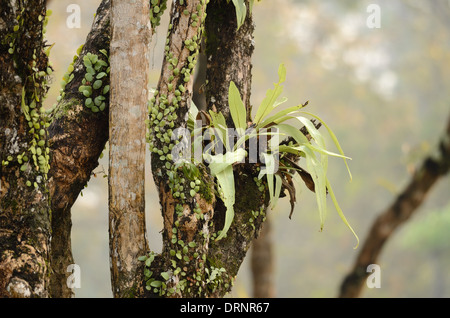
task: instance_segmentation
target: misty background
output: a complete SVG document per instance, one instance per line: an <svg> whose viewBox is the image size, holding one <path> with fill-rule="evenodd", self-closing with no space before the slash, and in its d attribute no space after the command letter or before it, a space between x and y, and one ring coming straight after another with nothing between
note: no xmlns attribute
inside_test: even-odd
<svg viewBox="0 0 450 318"><path fill-rule="evenodd" d="M350 182L343 160L330 158L329 179L345 215L363 243L374 218L387 208L406 184L414 170L436 147L450 113L450 6L448 0L422 1L279 0L275 1L263 0L254 4L255 48L253 60L252 103L255 109L278 78L277 71L280 63L286 64L287 76L282 96L289 98L286 107L309 101L308 111L320 116L333 130L345 152L352 159L349 163L353 178ZM353 249L356 243L355 238L338 216L330 200L324 231L320 232L320 223L314 195L301 184L297 187L297 203L291 221L288 217L290 206L288 197L279 200L277 207L268 214L273 226L273 241L275 253L276 297L336 297L343 278L350 270L358 251ZM450 297L450 180L448 176L438 183L415 215L388 241L379 260L381 271L381 289L364 289L362 297ZM81 267L81 288L75 290L76 297L112 297L109 270L107 182L108 154L107 148L98 168L72 209L72 245L75 262ZM59 83L79 46L84 43L100 1L76 0L50 1L49 7L53 12L47 27L47 40L55 44L49 56L55 70L52 87L46 100L46 107L52 107L59 93ZM161 249L162 220L158 197L152 179L148 154L146 182L146 219L150 248L158 253ZM150 85L155 88L159 77L168 22L167 11L151 43L151 64ZM241 266L230 297L252 297L250 269L247 259ZM367 11L370 4L377 4L381 10L381 28L368 28L367 21L372 13ZM70 4L79 4L81 21L80 28L69 28L66 22L74 11L66 11ZM329 150L336 151L329 139Z"/></svg>

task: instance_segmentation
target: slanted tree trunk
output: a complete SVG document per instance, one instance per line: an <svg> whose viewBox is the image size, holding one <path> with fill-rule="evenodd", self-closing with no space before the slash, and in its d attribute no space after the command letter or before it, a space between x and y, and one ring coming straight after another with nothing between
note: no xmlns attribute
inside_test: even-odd
<svg viewBox="0 0 450 318"><path fill-rule="evenodd" d="M423 202L429 192L439 179L447 174L450 168L450 118L449 118L444 136L439 144L437 155L426 158L422 164L415 172L410 182L400 195L396 198L392 205L375 220L350 272L345 278L341 284L339 297L343 298L358 297L361 293L366 279L370 273L367 272L367 268L371 263L376 265L384 246L395 231L409 219Z"/></svg>
<svg viewBox="0 0 450 318"><path fill-rule="evenodd" d="M111 279L114 297L134 297L136 293L143 294L142 262L137 259L148 251L148 246L145 234L145 141L146 129L145 120L147 112L148 94L148 75L149 67L148 54L150 38L149 1L140 1L130 2L119 0L112 0L111 9L111 34L110 64L111 68L110 79L111 85L109 117L109 172L108 176L109 194L109 224Z"/></svg>
<svg viewBox="0 0 450 318"><path fill-rule="evenodd" d="M109 53L110 17L110 0L103 0L99 6L91 29L81 50L74 59L73 68L69 67L67 74L69 79L73 74L73 79L64 85L60 100L51 114L51 124L48 130L51 159L49 175L49 184L51 200L52 218L51 264L53 273L51 277L51 297L73 297L73 290L68 287L66 282L71 273L67 271L68 266L74 263L71 247L71 209L80 192L87 184L93 171L98 165L98 160L108 140L108 120L109 92L104 93L106 109L95 113L85 106L86 97L79 90L86 73L86 68L83 62L84 58L88 53L96 55L107 62L107 58L99 51L104 49ZM106 78L104 87L108 82Z"/></svg>
<svg viewBox="0 0 450 318"><path fill-rule="evenodd" d="M0 156L1 162L0 185L0 297L48 297L49 277L51 273L49 266L49 258L51 231L51 215L47 181L48 165L47 120L41 104L48 88L47 83L49 68L44 39L44 24L46 13L45 0L31 0L25 4L20 1L1 1L0 26L0 80L1 84L0 97Z"/></svg>

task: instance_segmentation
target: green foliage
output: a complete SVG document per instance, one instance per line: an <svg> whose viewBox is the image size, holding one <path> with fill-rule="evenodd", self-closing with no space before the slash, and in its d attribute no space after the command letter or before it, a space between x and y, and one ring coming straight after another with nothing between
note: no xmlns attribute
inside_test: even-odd
<svg viewBox="0 0 450 318"><path fill-rule="evenodd" d="M82 81L82 85L79 86L78 90L85 97L84 105L94 113L102 111L106 108L106 100L110 87L108 83L110 70L108 52L104 49L98 51L105 56L106 61L101 58L97 55L89 52L83 56L83 62L86 72ZM63 89L67 83L64 81L66 76L63 79ZM69 80L74 77L70 76ZM69 69L73 70L73 66Z"/></svg>
<svg viewBox="0 0 450 318"><path fill-rule="evenodd" d="M209 156L208 161L210 162L209 167L213 176L216 177L219 188L219 194L227 209L225 220L224 227L217 239L218 241L225 236L233 220L234 216L235 190L234 177L232 163L239 162L245 157L245 153L244 149L240 148L235 151L227 151L224 155L220 154Z"/></svg>
<svg viewBox="0 0 450 318"><path fill-rule="evenodd" d="M150 3L150 20L152 27L153 28L158 27L160 23L161 17L166 9L167 9L167 0L151 0Z"/></svg>
<svg viewBox="0 0 450 318"><path fill-rule="evenodd" d="M236 12L237 24L237 29L239 29L245 21L247 10L244 0L232 0L233 3L235 7Z"/></svg>
<svg viewBox="0 0 450 318"><path fill-rule="evenodd" d="M28 180L24 183L29 187L33 186L37 189L40 183L45 190L46 186L47 175L50 168L49 161L49 149L47 143L47 129L50 124L49 119L43 106L43 101L45 98L49 88L48 80L53 71L48 58L52 46L48 46L44 51L44 56L34 49L30 59L25 66L21 98L21 110L28 127L24 127L31 138L26 145L26 149L14 157L10 155L2 160L2 166L7 166L14 162L16 164L20 166L20 170L28 179L32 173L35 180L32 181ZM13 32L6 35L2 40L2 44L9 46L8 53L11 54L16 61L21 58L17 55L16 47L17 43L24 35L24 18L25 10L24 7L16 17L17 24L13 25ZM52 11L48 10L45 16L38 15L39 22L42 22L42 39L45 34L45 29Z"/></svg>
<svg viewBox="0 0 450 318"><path fill-rule="evenodd" d="M233 3L235 7L236 12L237 24L237 29L239 29L243 24L246 18L247 12L247 7L245 3L245 0L232 0ZM249 0L249 13L251 14L253 9L254 1L255 0ZM226 1L229 3L229 0ZM260 0L258 0L259 3Z"/></svg>
<svg viewBox="0 0 450 318"><path fill-rule="evenodd" d="M244 104L241 99L239 92L234 82L230 82L229 92L228 99L230 111L235 127L241 129L245 130L247 128L246 115L246 110Z"/></svg>
<svg viewBox="0 0 450 318"><path fill-rule="evenodd" d="M291 171L297 171L311 190L315 192L319 214L321 231L325 222L327 207L327 193L329 194L336 209L343 222L347 225L359 242L358 238L348 222L339 206L327 176L328 162L329 155L343 159L348 170L347 159L335 135L329 127L318 116L302 111L307 103L278 111L277 107L287 100L285 99L278 100L283 90L281 84L286 80L286 70L283 64L278 69L279 80L272 89L268 90L265 97L256 112L252 127L256 129L244 131L247 126L246 120L247 116L246 110L235 84L231 81L229 91L229 102L230 112L234 125L240 131L237 143L231 148L228 141L227 128L225 119L221 113L210 112L211 118L210 128L214 129L218 137L217 142L221 141L225 145L226 153L205 154L212 175L216 178L218 186L218 192L227 209L224 227L217 239L224 237L234 218L235 187L234 183L233 164L243 161L247 154L242 146L249 138L258 138L264 135L271 136L268 140L266 152L262 153L265 163L259 174L259 179L266 178L270 199L270 203L273 208L280 197L282 188L287 184L293 188ZM333 142L338 149L339 154L327 150L324 138L312 120L300 115L308 115L325 126ZM304 157L307 167L307 171L301 168L295 163L300 157ZM286 123L289 119L294 119L304 127L303 132L297 126ZM295 193L291 190L291 202L295 202ZM275 169L277 162L280 166L279 172ZM283 142L283 138L288 138L290 143Z"/></svg>

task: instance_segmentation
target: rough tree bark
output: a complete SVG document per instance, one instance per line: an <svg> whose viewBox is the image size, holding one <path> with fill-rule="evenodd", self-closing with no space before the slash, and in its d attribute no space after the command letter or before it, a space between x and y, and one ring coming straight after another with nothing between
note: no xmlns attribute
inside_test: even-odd
<svg viewBox="0 0 450 318"><path fill-rule="evenodd" d="M110 259L112 288L114 297L134 297L135 293L143 294L143 277L137 274L142 272L142 263L137 260L149 250L145 232L145 153L146 145L145 141L146 131L145 119L147 114L148 92L148 77L149 67L148 54L151 32L148 1L138 1L132 2L117 0L112 0L111 7L111 35L110 64L111 68L110 79L111 84L109 130L109 171L108 175L109 195L109 217Z"/></svg>
<svg viewBox="0 0 450 318"><path fill-rule="evenodd" d="M44 172L48 174L48 182L43 182L42 170L24 168L20 173L19 156L23 166L25 159L21 149L29 149L30 139L36 135L42 145L47 146L47 132L45 128L31 137L25 131L31 127L35 133L38 125L29 125L19 110L29 106L31 118L36 117L30 108L39 108L46 89L44 72L50 73L46 57L43 53L42 26L45 4L36 0L32 13L27 7L19 13L24 22L31 21L23 30L14 28L18 10L5 1L1 15L5 36L12 34L14 54L7 53L10 43L2 42L0 57L2 61L2 104L0 108L2 117L1 154L2 163L9 168L1 170L1 233L0 242L2 246L0 288L1 296L56 297L70 297L74 295L67 285L67 266L73 263L70 240L71 220L70 209L81 191L86 185L108 138L109 87L108 64L110 33L110 0L103 0L99 7L91 30L83 47L66 74L57 106L50 113L48 120L42 114L42 121L35 124L48 126L48 149L42 148L36 158ZM239 164L234 167L235 183L246 192L236 197L234 221L226 237L219 241L213 239L223 227L226 209L222 201L216 196L214 182L206 166L200 163L192 180L191 171L176 167L168 160L173 127L186 127L185 117L192 97L192 72L196 62L203 32L207 34L208 80L206 90L209 109L222 111L232 127L226 98L230 81L235 81L250 115L251 57L253 50L253 22L249 11L243 26L238 31L233 3L214 1L207 7L210 18L205 30L206 0L174 2L162 70L158 89L151 101L148 138L152 152L152 170L159 192L164 220L163 239L163 252L154 258L143 272L130 279L135 281L144 275L148 278L150 269L160 283L150 283L150 290L143 294L138 289L133 296L210 297L221 297L230 290L234 279L252 241L258 234L265 217L267 196L252 179L259 174L254 165ZM165 0L151 6L153 17L165 6ZM48 254L50 231L54 233L51 242L51 258ZM51 230L48 204L52 207ZM30 182L16 176L24 173ZM38 85L32 90L31 79ZM20 187L20 192L8 190ZM22 40L26 33L27 41ZM20 51L20 58L15 54Z"/></svg>
<svg viewBox="0 0 450 318"><path fill-rule="evenodd" d="M207 83L205 92L208 109L222 112L229 127L234 127L230 114L228 103L228 89L231 80L236 84L247 111L247 119L250 123L250 117L252 106L250 101L252 73L252 56L254 49L254 40L253 33L255 27L247 0L247 13L245 21L238 30L233 4L225 1L213 1L208 6L208 18L206 22L206 31ZM230 277L235 277L253 240L257 237L266 218L266 209L268 202L268 196L266 192L260 192L253 178L258 176L257 165L239 164L234 167L234 174L236 189L235 215L234 220L225 238L219 241L212 241L208 256L215 263L223 265ZM225 211L223 203L219 199L214 216L215 231L219 231L223 227Z"/></svg>
<svg viewBox="0 0 450 318"><path fill-rule="evenodd" d="M42 102L48 89L47 82L49 68L44 39L44 24L46 13L44 0L33 0L25 4L20 1L1 1L0 22L0 80L1 84L0 95L0 154L1 158L0 187L0 297L48 297L48 290L50 269L48 265L51 233L50 222L51 216L48 189L46 183L48 168L48 155L46 126L47 122L42 106Z"/></svg>
<svg viewBox="0 0 450 318"><path fill-rule="evenodd" d="M85 56L89 53L101 56L100 50L104 49L109 51L110 19L110 0L103 0L97 10L91 30L81 51L73 64L73 71L67 73L73 75L73 79L64 86L61 98L51 115L52 121L49 130L49 143L51 158L49 176L49 183L52 213L52 230L53 236L51 246L51 264L53 272L50 289L52 297L73 297L73 291L66 284L68 277L71 273L67 271L67 267L74 262L71 249L71 209L80 192L87 184L93 171L98 165L98 160L108 140L108 117L109 93L104 94L106 107L104 111L94 113L84 105L86 98L79 90L86 73L86 69L83 62Z"/></svg>
<svg viewBox="0 0 450 318"><path fill-rule="evenodd" d="M265 211L266 195L259 191L253 177L258 175L255 165L244 164L235 166L235 183L239 189L246 189L247 194L236 196L234 220L225 238L218 241L214 239L223 227L226 209L223 203L215 193L213 180L207 167L199 162L196 169L188 166L182 169L165 160L167 151L172 149L176 143L171 144L171 138L163 138L172 133L169 127L186 127L185 116L189 108L192 95L192 82L191 71L195 65L200 44L205 12L205 1L191 1L186 4L174 4L171 17L165 57L157 92L151 100L150 123L150 148L152 152L152 170L159 193L164 223L162 253L153 258L149 268L152 274L149 295L161 295L175 297L222 297L230 290L234 279L252 241L258 233L265 216L261 211ZM208 4L205 29L208 83L205 87L208 108L223 112L228 120L228 88L231 80L235 80L248 110L251 82L251 55L253 51L253 22L249 12L243 26L238 31L234 6L223 1L213 1ZM215 72L221 76L211 78ZM211 94L217 94L214 100Z"/></svg>
<svg viewBox="0 0 450 318"><path fill-rule="evenodd" d="M274 259L272 227L272 223L269 217L265 222L260 234L258 238L254 240L251 249L251 267L252 275L253 297L258 298L273 298L275 295L274 272Z"/></svg>
<svg viewBox="0 0 450 318"><path fill-rule="evenodd" d="M384 246L388 240L399 226L405 223L415 212L425 199L429 192L439 179L446 175L450 168L450 117L449 117L445 133L439 144L437 155L426 158L420 168L416 170L410 182L400 195L396 198L392 205L377 218L373 224L365 241L354 263L353 268L343 281L340 290L339 297L344 298L358 297L361 293L366 279L370 273L365 272L370 264L376 264Z"/></svg>
<svg viewBox="0 0 450 318"><path fill-rule="evenodd" d="M206 21L206 41L207 69L206 79L208 83L206 86L206 98L209 109L215 108L218 112L222 112L226 119L228 127L233 127L233 123L230 115L228 104L228 91L230 81L234 81L241 95L242 100L247 109L248 121L250 121L251 107L250 101L252 77L252 64L251 59L254 49L254 39L253 37L254 25L252 17L248 9L247 16L242 26L236 31L236 17L234 5L225 1L212 1L208 6L208 18ZM246 2L248 8L249 4Z"/></svg>

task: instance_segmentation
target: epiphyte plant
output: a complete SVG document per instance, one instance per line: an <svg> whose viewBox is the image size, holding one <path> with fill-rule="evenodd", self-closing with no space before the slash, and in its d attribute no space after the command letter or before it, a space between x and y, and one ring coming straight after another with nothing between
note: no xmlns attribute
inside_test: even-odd
<svg viewBox="0 0 450 318"><path fill-rule="evenodd" d="M209 152L203 154L203 158L208 164L211 173L216 179L221 197L227 209L224 227L217 239L224 238L234 218L235 186L234 182L233 165L243 162L249 157L248 145L244 147L247 141L255 138L259 140L268 140L264 152L259 154L265 164L259 172L258 180L265 179L270 197L270 207L274 207L280 196L282 189L287 189L291 198L291 218L295 200L294 175L296 171L308 188L315 193L318 208L320 223L320 230L323 229L327 208L326 197L328 193L340 217L357 239L357 247L359 243L358 237L346 219L337 201L330 183L327 177L328 161L329 156L343 159L351 178L351 174L347 162L350 158L345 155L335 135L328 125L318 116L303 110L309 103L305 103L280 110L279 106L284 103L287 99L279 99L283 89L282 84L286 78L286 69L282 63L278 69L279 81L275 84L273 89L268 90L265 97L258 108L252 122L247 123L247 110L234 83L230 82L228 99L231 117L238 135L237 142L231 147L227 147L232 144L227 141L229 135L227 126L222 114L209 111L209 125L200 127L193 120L199 116L198 110L192 106L188 127L194 127L193 137L198 130L208 129L213 131L216 138L212 138L214 143L222 143L226 147L218 147L226 151L217 153ZM324 137L318 128L323 125L340 153L335 153L327 150ZM303 157L306 162L307 169L301 168L296 162ZM300 130L294 125L286 122L294 119L304 127ZM192 153L196 153L196 149L192 149ZM194 143L193 147L199 145ZM262 138L268 135L269 138Z"/></svg>
<svg viewBox="0 0 450 318"><path fill-rule="evenodd" d="M110 70L109 63L109 58L106 49L102 49L98 51L106 58L107 62L97 55L89 52L83 56L83 62L86 72L81 84L79 87L79 92L82 93L85 98L84 102L85 106L95 113L104 110L106 107L106 100L110 87L108 83Z"/></svg>

